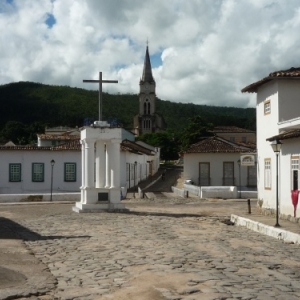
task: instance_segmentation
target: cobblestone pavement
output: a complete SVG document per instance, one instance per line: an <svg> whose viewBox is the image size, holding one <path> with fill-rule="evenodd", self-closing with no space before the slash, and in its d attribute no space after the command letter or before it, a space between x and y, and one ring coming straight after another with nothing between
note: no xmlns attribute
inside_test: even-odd
<svg viewBox="0 0 300 300"><path fill-rule="evenodd" d="M253 232L241 227L229 226L227 221L232 210L238 210L241 202L227 201L222 211L214 208L218 203L203 204L187 203L192 200L170 200L166 201L128 201L127 206L146 212L125 214L117 213L78 214L71 211L71 205L60 205L0 206L0 216L21 226L14 228L25 241L25 247L44 267L41 272L46 279L44 286L34 286L28 277L26 284L21 280L23 284L10 287L16 295L0 299L100 299L173 300L177 299L226 300L232 299L291 300L300 298L300 253L299 245L287 244L272 238ZM147 214L147 206L152 208L151 213ZM182 208L186 215L178 215ZM155 206L160 214L153 213Z"/></svg>

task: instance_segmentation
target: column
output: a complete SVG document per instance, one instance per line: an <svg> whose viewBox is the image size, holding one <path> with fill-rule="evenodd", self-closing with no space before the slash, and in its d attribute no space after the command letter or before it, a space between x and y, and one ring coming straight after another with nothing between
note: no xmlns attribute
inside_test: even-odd
<svg viewBox="0 0 300 300"><path fill-rule="evenodd" d="M85 143L85 186L89 188L92 187L94 187L94 156L95 158L94 151L94 140L87 140L86 138Z"/></svg>
<svg viewBox="0 0 300 300"><path fill-rule="evenodd" d="M121 140L117 139L113 139L112 141L111 154L111 188L120 188L120 146Z"/></svg>
<svg viewBox="0 0 300 300"><path fill-rule="evenodd" d="M111 186L111 176L110 178L111 165L110 158L112 157L110 151L111 153L111 143L108 141L106 144L106 153L105 151L106 159L106 167L105 188L110 188Z"/></svg>
<svg viewBox="0 0 300 300"><path fill-rule="evenodd" d="M102 188L105 186L106 170L106 160L105 145L104 141L98 140L96 143L96 188Z"/></svg>
<svg viewBox="0 0 300 300"><path fill-rule="evenodd" d="M81 187L85 187L85 170L84 172L85 168L85 142L82 140L80 141L81 145L81 159L82 173L81 171L82 182Z"/></svg>

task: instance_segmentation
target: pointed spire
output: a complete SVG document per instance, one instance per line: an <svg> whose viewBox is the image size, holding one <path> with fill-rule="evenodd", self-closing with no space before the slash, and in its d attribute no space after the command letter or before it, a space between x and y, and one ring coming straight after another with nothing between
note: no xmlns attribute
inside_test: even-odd
<svg viewBox="0 0 300 300"><path fill-rule="evenodd" d="M155 82L155 81L152 75L152 71L150 59L148 48L148 41L147 44L145 58L144 63L143 74L141 80L143 82Z"/></svg>

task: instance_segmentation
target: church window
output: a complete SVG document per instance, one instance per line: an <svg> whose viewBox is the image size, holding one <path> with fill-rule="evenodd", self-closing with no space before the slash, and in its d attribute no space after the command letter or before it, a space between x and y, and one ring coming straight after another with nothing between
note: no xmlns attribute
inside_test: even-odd
<svg viewBox="0 0 300 300"><path fill-rule="evenodd" d="M149 114L150 114L150 103L148 99L146 99L144 103L144 115Z"/></svg>

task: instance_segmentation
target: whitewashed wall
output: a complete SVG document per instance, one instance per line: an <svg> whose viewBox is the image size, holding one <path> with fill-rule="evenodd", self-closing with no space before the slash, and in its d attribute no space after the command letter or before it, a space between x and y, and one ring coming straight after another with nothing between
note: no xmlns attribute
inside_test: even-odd
<svg viewBox="0 0 300 300"><path fill-rule="evenodd" d="M184 180L190 179L196 184L198 184L199 176L199 162L210 162L210 170L211 186L223 186L223 162L234 162L234 171L235 183L238 187L239 183L239 166L237 162L240 158L240 153L190 153L184 155ZM247 186L247 167L241 166L241 186Z"/></svg>
<svg viewBox="0 0 300 300"><path fill-rule="evenodd" d="M30 194L49 193L51 189L51 166L50 161L54 158L55 164L53 170L53 193L80 192L80 188L82 181L82 176L81 172L82 168L81 159L81 151L61 151L39 150L0 150L0 194ZM141 155L128 152L121 152L121 187L132 187L141 181L146 179L146 171L149 177L149 163L146 161L153 161L153 174L155 174L159 167L159 152L157 152L155 156ZM9 182L9 163L21 163L22 178L21 182ZM67 162L76 163L76 182L64 182L64 163ZM44 182L32 182L32 163L44 163ZM126 178L126 163L134 164L137 161L136 171L136 178L131 180L130 185Z"/></svg>
<svg viewBox="0 0 300 300"><path fill-rule="evenodd" d="M300 155L300 138L296 138L298 139L283 140L281 155L279 163L280 168L279 169L279 193L280 213L287 215L292 215L293 217L294 211L294 207L292 203L291 196L292 184L291 155ZM298 206L297 211L297 217L300 217L300 209ZM300 175L299 170L297 175ZM299 183L299 179L300 176L298 178L298 185ZM300 207L300 202L299 205Z"/></svg>
<svg viewBox="0 0 300 300"><path fill-rule="evenodd" d="M53 158L55 162L53 169L53 193L58 192L58 193L69 192L79 192L79 188L81 185L81 151L53 151L33 150L29 151L25 150L0 150L0 194L44 193L49 193L51 186L51 166L50 162ZM22 178L21 182L9 182L9 163L21 163L21 168ZM64 182L64 163L67 162L76 163L76 182ZM44 182L32 182L32 163L44 163Z"/></svg>
<svg viewBox="0 0 300 300"><path fill-rule="evenodd" d="M158 171L159 167L159 151L153 156L144 155L140 155L128 152L126 152L125 156L120 160L123 160L121 170L122 174L121 181L121 186L125 186L128 188L130 188L138 185L138 183L148 178L150 174L150 164L152 164L152 176ZM126 165L127 164L131 165L130 178L128 178L126 168L130 167ZM124 164L125 160L125 165Z"/></svg>
<svg viewBox="0 0 300 300"><path fill-rule="evenodd" d="M293 119L298 118L300 117L300 107L299 103L300 87L300 81L299 79L297 80L282 80L278 81L279 99L279 114L278 121L281 122Z"/></svg>
<svg viewBox="0 0 300 300"><path fill-rule="evenodd" d="M257 179L258 199L263 200L263 207L268 208L275 207L276 191L275 187L276 181L276 157L269 142L266 141L266 139L279 133L278 126L278 84L275 82L271 82L262 86L259 90L257 94L257 105L256 109L257 127L257 171L258 169ZM264 167L264 163L266 158L271 158L271 189L265 189ZM264 114L264 103L266 100L270 100L271 106L271 113L267 115Z"/></svg>
<svg viewBox="0 0 300 300"><path fill-rule="evenodd" d="M299 127L300 108L299 103L300 85L300 81L292 80L280 80L280 81L268 83L259 88L257 95L257 105L256 109L257 117L257 138L258 160L258 199L263 200L263 208L267 208L276 209L276 155L273 151L270 144L266 139L278 134L279 130L287 130L295 127ZM292 139L288 140L283 140L282 150L279 154L278 167L279 181L278 186L280 213L288 215L293 215L293 207L291 199L292 178L291 169L291 155L298 155L300 151L300 139ZM271 189L265 189L264 184L264 162L265 158L271 158ZM271 113L268 115L264 115L264 102L271 99ZM299 208L296 214L300 213Z"/></svg>

